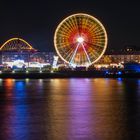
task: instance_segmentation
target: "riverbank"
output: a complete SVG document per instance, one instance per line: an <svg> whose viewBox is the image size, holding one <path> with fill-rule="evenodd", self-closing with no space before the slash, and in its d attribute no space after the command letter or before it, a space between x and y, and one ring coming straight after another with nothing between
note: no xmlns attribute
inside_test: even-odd
<svg viewBox="0 0 140 140"><path fill-rule="evenodd" d="M110 74L103 71L69 71L65 72L57 72L49 73L51 72L41 73L35 72L31 73L19 72L11 73L13 72L9 73L2 73L0 74L0 78L6 78L23 79L25 78L38 79L55 78L140 78L140 73L125 73Z"/></svg>

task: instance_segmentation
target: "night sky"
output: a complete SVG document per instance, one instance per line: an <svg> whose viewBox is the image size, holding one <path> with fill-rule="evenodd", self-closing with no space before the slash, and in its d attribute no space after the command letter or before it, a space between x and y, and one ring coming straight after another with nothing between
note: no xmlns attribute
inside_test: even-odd
<svg viewBox="0 0 140 140"><path fill-rule="evenodd" d="M14 0L8 1L4 0L4 1L0 0L0 43L1 45L10 38L15 37L20 37L24 39L32 45L33 47L42 51L54 51L53 38L55 30L58 24L66 17L72 14L78 13L78 12L90 14L94 16L100 20L107 30L109 42L108 43L108 49L118 49L118 50L126 45L133 45L140 46L140 5L137 1L133 0L132 2L121 0L123 1L104 0L44 0L46 1L38 0L19 1Z"/></svg>

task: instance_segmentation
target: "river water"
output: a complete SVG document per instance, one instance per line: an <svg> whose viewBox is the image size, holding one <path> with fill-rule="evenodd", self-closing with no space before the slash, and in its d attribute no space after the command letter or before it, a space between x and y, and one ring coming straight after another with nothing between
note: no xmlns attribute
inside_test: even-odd
<svg viewBox="0 0 140 140"><path fill-rule="evenodd" d="M122 78L114 79L97 78L93 79L75 79L40 79L36 80L26 79L17 80L13 79L6 79L4 80L0 79L0 140L139 140L140 138L140 79L120 79Z"/></svg>

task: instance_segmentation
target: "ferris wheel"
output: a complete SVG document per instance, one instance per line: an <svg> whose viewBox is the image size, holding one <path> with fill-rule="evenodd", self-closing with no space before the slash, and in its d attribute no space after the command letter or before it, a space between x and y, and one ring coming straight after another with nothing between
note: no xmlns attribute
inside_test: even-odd
<svg viewBox="0 0 140 140"><path fill-rule="evenodd" d="M54 39L54 45L57 53L63 61L67 63L72 66L85 66L87 67L98 61L101 58L105 51L107 47L107 34L105 29L101 22L94 17L90 15L81 13L79 13L70 16L63 20L58 26L55 32Z"/></svg>

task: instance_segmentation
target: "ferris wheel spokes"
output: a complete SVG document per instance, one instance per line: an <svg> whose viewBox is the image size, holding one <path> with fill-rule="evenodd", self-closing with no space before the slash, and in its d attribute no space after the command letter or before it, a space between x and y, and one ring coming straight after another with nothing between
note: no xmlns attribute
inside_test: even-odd
<svg viewBox="0 0 140 140"><path fill-rule="evenodd" d="M83 49L89 63L90 66L91 62L91 61L87 52L83 44L84 43L78 43L78 44L74 52L70 61L70 64L72 64L75 56L76 56L77 51L80 45L81 45Z"/></svg>

